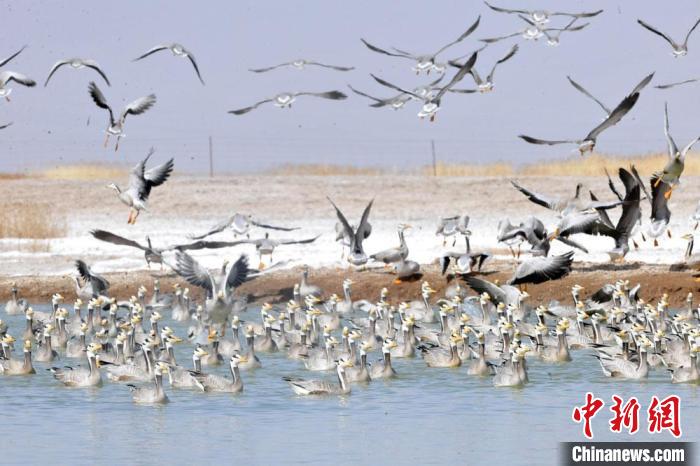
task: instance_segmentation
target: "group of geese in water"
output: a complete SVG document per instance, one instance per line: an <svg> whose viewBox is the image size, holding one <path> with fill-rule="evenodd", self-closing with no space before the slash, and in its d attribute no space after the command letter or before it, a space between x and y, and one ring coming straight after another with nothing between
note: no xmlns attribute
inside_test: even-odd
<svg viewBox="0 0 700 466"><path fill-rule="evenodd" d="M25 328L12 329L0 319L0 376L37 375L37 362L51 372L57 383L70 387L99 387L106 381L126 384L137 403L167 403L167 390L238 393L244 389L244 371L265 370L264 353L284 352L309 372L335 372L336 378L283 376L296 395L349 395L354 384L401 376L391 362L397 358L415 358L430 368L455 368L465 365L468 376L490 377L495 387L522 387L529 382L528 361L534 358L548 364L568 364L577 350L587 350L599 360L603 374L610 378L639 380L647 378L652 370L669 371L672 383L700 383L699 347L700 315L689 292L684 310L671 311L667 295L645 301L639 285L632 288L623 280L608 284L585 299L583 287L576 285L571 289L572 303L529 306L527 292L511 285L492 283L474 276L465 277L465 282L448 287L442 297L434 300L435 291L428 282L422 282L420 299L409 302L393 302L387 289L383 287L377 301L353 300L350 279L342 281L343 296L328 295L311 283L305 269L290 301L275 305L266 302L259 308L260 320L256 319L245 298L237 296L236 288L246 279L246 261L240 261L220 280L210 277L210 285L198 283L208 291L205 304L197 305L190 297L189 290L176 283L174 294L162 294L158 281L149 300L145 286L126 302L103 295L106 289L94 286L86 303L79 297L68 312L59 293L52 295L50 312L34 311L14 285L4 311L9 316L25 315ZM174 347L187 341L192 345L192 365L176 361ZM15 333L21 339L22 356L14 354ZM228 366L228 376L216 372L216 366ZM184 277L191 283L204 278ZM173 327L184 329L178 336Z"/></svg>

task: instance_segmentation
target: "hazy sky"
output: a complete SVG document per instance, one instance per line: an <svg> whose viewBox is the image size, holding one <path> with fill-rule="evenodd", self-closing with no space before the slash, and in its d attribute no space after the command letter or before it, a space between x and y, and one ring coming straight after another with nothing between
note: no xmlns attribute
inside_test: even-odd
<svg viewBox="0 0 700 466"><path fill-rule="evenodd" d="M517 17L495 13L477 0L441 1L312 0L296 1L115 1L2 1L3 38L0 54L4 59L24 44L30 46L5 69L26 73L40 83L33 89L14 86L11 102L0 101L0 123L14 121L14 126L0 132L0 171L20 170L80 161L134 162L155 145L158 157L174 156L179 169L206 171L208 135L214 138L216 165L220 171L248 171L284 163L333 163L400 167L429 163L431 139L435 139L440 160L476 162L533 160L571 156L571 148L530 146L515 137L521 133L552 139L582 137L603 118L600 108L573 89L565 79L570 74L611 108L647 73L656 70L655 85L700 76L700 29L691 37L689 56L675 60L667 43L640 27L635 20L641 17L681 41L700 13L698 0L554 1L492 0L498 5L579 11L605 9L583 32L564 34L558 48L548 47L545 41L525 42L520 38L495 44L481 53L476 67L484 74L518 40L521 52L497 70L495 92L485 95L448 95L434 124L417 119L417 102L399 111L368 108L368 101L353 94L344 102L300 98L290 110L266 106L241 117L225 113L283 91L347 90L347 83L379 97L393 94L370 79L370 71L403 86L412 87L432 79L413 74L410 61L375 54L361 45L360 36L382 47L394 46L416 52L433 51L458 36L481 14L481 27L469 38L442 55L445 59L467 54L481 45L476 39L515 32L524 26ZM628 118L598 139L600 152L630 154L664 150L663 103L669 101L672 132L681 145L700 133L699 84L663 91L648 87ZM95 80L115 108L153 91L159 102L145 115L128 118L119 154L102 147L108 114L94 105L87 93L88 81ZM163 51L135 64L131 60L158 43L178 42L194 52L207 86L201 86L188 62ZM60 69L46 88L42 85L54 61L74 56L97 59L113 84L108 88L92 70ZM300 57L357 68L347 73L321 69L283 69L260 75L246 70L287 61ZM460 87L472 86L468 77Z"/></svg>

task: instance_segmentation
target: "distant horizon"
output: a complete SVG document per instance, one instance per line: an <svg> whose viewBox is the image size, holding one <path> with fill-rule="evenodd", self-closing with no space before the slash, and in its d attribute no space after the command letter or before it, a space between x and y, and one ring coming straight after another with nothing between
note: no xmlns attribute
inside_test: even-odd
<svg viewBox="0 0 700 466"><path fill-rule="evenodd" d="M362 0L347 6L315 0L297 4L270 2L211 2L193 9L188 2L101 4L80 0L71 3L33 1L5 2L1 8L9 34L0 51L1 60L28 43L28 48L4 69L21 72L37 80L36 88L14 87L11 102L0 101L0 124L12 121L15 125L0 132L0 172L25 172L64 164L114 162L133 166L153 145L157 150L154 160L175 156L178 170L203 173L208 172L208 137L213 136L216 171L236 173L254 173L289 164L332 164L362 167L418 167L431 164L430 140L437 144L438 160L444 163L483 164L498 162L520 165L532 161L563 160L575 152L574 146L532 146L516 138L519 133L551 139L581 137L602 119L601 109L571 87L565 78L569 74L609 106L616 104L643 76L656 69L655 81L643 91L638 104L620 124L601 135L597 149L604 154L631 155L664 152L663 105L669 103L672 134L681 145L699 133L694 116L700 82L661 92L652 85L700 77L700 31L690 39L688 57L673 58L667 43L635 24L642 17L675 37L681 37L700 14L700 4L684 0L665 5L650 1L633 2L594 0L566 2L566 11L606 10L580 32L562 34L560 47L548 47L544 40L529 43L519 38L494 44L481 53L476 68L483 74L516 42L521 45L518 54L497 69L495 91L487 95L448 95L434 123L417 119L418 106L414 101L401 111L368 108L369 101L348 91L348 84L372 95L387 97L393 94L372 81L369 72L408 87L434 80L434 76L415 77L409 61L373 53L360 42L361 37L386 48L393 46L417 51L434 49L456 38L481 14L481 25L474 34L444 54L444 59L462 56L483 45L477 39L511 33L524 26L515 16L495 13L479 2L442 1L432 7L441 27L422 34L425 20L418 0L406 1L399 16L395 6ZM102 147L108 115L91 102L86 86L93 79L116 107L153 91L159 100L145 115L129 117L119 153ZM283 90L311 91L341 90L350 96L341 102L302 98L290 109L280 110L269 104L241 117L226 114ZM54 61L73 56L96 59L113 83L109 88L94 71L63 68L54 75L47 89L42 86ZM133 59L158 43L179 42L194 53L207 86L201 86L190 64L165 50L134 64ZM355 66L355 71L281 69L258 75L247 69L273 65L300 57L335 65ZM517 6L562 8L560 1L527 1ZM493 1L499 6L512 6L514 1ZM460 87L474 87L469 76Z"/></svg>

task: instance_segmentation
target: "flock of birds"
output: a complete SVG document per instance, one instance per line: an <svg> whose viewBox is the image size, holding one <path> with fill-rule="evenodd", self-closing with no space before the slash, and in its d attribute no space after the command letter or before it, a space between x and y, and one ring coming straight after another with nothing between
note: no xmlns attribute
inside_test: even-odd
<svg viewBox="0 0 700 466"><path fill-rule="evenodd" d="M354 384L402 376L391 363L396 358L420 358L427 368L456 368L465 364L468 376L491 378L495 387L521 387L529 383L528 360L535 358L546 364L568 364L577 350L589 350L599 361L603 375L614 379L645 380L653 370L668 370L672 383L700 383L699 355L700 307L694 307L692 292L687 295L687 307L671 312L667 294L651 301L643 300L641 287L622 280L607 284L584 300L582 286L571 287L572 303L528 306L528 293L511 285L500 285L472 276L465 277L466 286L449 287L441 298L434 300L435 289L423 281L419 300L392 302L388 288L382 288L378 301L353 300L350 279L342 281L343 296L329 295L310 281L306 268L287 303L261 305L259 322L243 297L235 293L240 284L256 277L243 255L230 268L210 273L186 255L178 257L178 272L192 285L206 290L206 302L197 305L186 288L176 284L174 294L162 293L156 280L150 300L143 285L127 302L108 296L109 282L80 261L77 265L87 284L79 288L72 314L62 305L63 297L56 292L51 299L51 312L34 311L13 283L12 294L4 309L7 316L24 315L26 327L12 330L23 340L21 357L14 354L14 339L6 322L0 321L0 376L27 376L37 374L37 362L47 369L59 384L69 387L99 387L106 381L127 385L136 403L166 403L168 390L238 393L244 389L243 371L266 370L263 354L283 352L308 372L335 372L335 379L289 375L282 377L296 395L349 395ZM174 347L187 341L192 345L192 364L177 362ZM176 335L175 324L188 333ZM478 293L468 296L467 287ZM174 327L163 325L164 318ZM378 360L369 357L378 352Z"/></svg>
<svg viewBox="0 0 700 466"><path fill-rule="evenodd" d="M426 367L468 366L468 375L493 378L494 386L522 386L528 383L528 359L533 357L549 363L569 363L575 349L593 350L606 377L644 379L652 369L668 368L673 382L700 382L699 350L700 318L690 293L685 310L670 311L667 295L643 300L639 286L630 289L628 281L610 283L583 300L581 286L573 286L571 305L557 304L529 306L526 286L559 279L571 272L575 249L587 251L573 235L600 235L612 238L611 261L622 261L631 248L651 237L656 245L664 233L671 237L669 199L683 172L685 157L700 137L679 148L670 133L668 107L664 110L664 130L668 145L668 163L646 183L634 166L617 170L623 190L607 174L612 200L604 200L578 185L572 197L558 198L536 192L512 180L513 187L536 204L557 213L558 222L550 229L534 215L515 225L505 218L498 224L497 241L508 245L517 264L511 277L503 284L476 277L490 254L470 248L469 215L460 214L440 219L436 232L444 241L464 239L465 249L445 252L439 259L443 273L459 278L435 301L435 290L424 280L418 300L394 303L385 287L376 302L352 299L350 279L342 281L343 296L329 295L310 283L306 268L288 304L262 304L259 322L251 315L243 321L249 302L236 291L242 284L275 269L271 254L280 246L311 243L318 238L249 238L253 229L290 232L300 228L274 225L240 212L179 244L155 247L148 236L145 244L105 230L92 230L94 239L141 250L147 263L168 266L187 283L202 290L205 298L198 304L180 284L172 294L162 294L158 282L149 301L143 286L126 302L109 295L110 282L81 260L76 261L75 300L72 316L63 306L60 293L53 294L50 313L34 311L15 286L5 314L26 316L26 328L11 330L23 341L21 358L14 354L14 339L6 322L0 321L0 376L35 374L35 363L47 364L57 382L70 387L94 387L108 381L129 384L136 402L166 403L166 379L170 388L237 393L243 389L242 371L264 369L260 353L284 351L310 371L334 371L338 380L283 377L297 395L350 394L352 384L398 376L391 359L421 356ZM516 43L482 76L475 68L481 49L516 36L532 41L545 36L549 45L558 45L562 33L581 31L589 25L579 21L596 17L603 11L572 13L507 9L485 3L493 11L518 16L522 27L515 33L481 40L482 48L445 62L437 58L478 30L481 16L453 41L431 53L417 54L396 48L384 49L362 38L362 43L373 52L410 61L416 74L438 74L433 82L409 90L372 74L373 80L399 94L380 98L350 87L351 91L372 101L371 106L399 109L412 100L423 102L418 116L434 119L446 95L493 91L496 68L519 53ZM397 282L421 277L421 264L410 259L404 232L412 225L398 225L399 246L367 255L362 243L372 234L370 215L374 200L370 200L357 223L352 224L334 201L328 198L337 218L335 236L348 263L361 269L379 263L393 268ZM654 76L651 72L611 109L569 76L570 84L602 108L605 119L580 139L547 140L521 135L522 139L531 144L576 144L582 156L594 149L598 137L630 112ZM147 169L153 150L131 171L127 188L111 184L121 202L130 208L128 223L134 225L154 189L166 182L174 169L174 159ZM117 151L127 115L141 115L157 102L153 94L128 103L117 117L96 82L89 82L89 94L96 105L110 113L106 137L115 136ZM236 247L241 244L255 244L260 266L252 269L246 254L214 271L207 270L187 251ZM285 92L229 113L241 116L269 102L284 109L304 95L339 101L348 96L334 89L327 92ZM137 62L163 50L189 60L201 84L205 84L193 54L180 44L161 44L136 58ZM95 60L76 58L58 61L50 70L44 86L64 66L93 69L110 86L108 77ZM354 68L302 59L249 71L260 74L289 66L296 69L314 66L344 72ZM19 73L0 70L0 95L9 101L11 82L31 87L35 81ZM700 22L696 22L680 44L640 19L638 24L668 41L677 57L687 55L689 37ZM178 364L173 347L188 340L192 346L192 366ZM689 233L684 267L700 267L700 259L693 255L693 235ZM159 323L167 317L173 322L190 323L186 335ZM560 255L549 255L553 240L573 249ZM651 203L650 225L643 229L642 201ZM204 369L226 364L231 371L228 377ZM210 236L232 231L234 240L212 240ZM60 358L76 360L78 365L50 366ZM469 75L475 88L454 87ZM655 87L664 89L696 81L691 79ZM551 21L561 17L568 21L560 27L551 27ZM453 67L456 71L446 85L441 82ZM528 258L520 259L523 244L529 246ZM0 69L21 53L23 49L0 63ZM378 362L368 359L373 351L381 353ZM617 221L610 219L614 209L621 209ZM700 208L692 218L700 223Z"/></svg>

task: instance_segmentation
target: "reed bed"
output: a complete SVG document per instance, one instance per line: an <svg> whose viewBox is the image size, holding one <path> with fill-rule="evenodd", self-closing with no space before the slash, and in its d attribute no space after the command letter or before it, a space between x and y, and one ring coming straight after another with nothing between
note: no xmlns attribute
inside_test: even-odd
<svg viewBox="0 0 700 466"><path fill-rule="evenodd" d="M108 180L124 178L128 175L128 169L117 165L107 164L76 164L72 165L59 166L43 170L37 173L38 177L55 180Z"/></svg>
<svg viewBox="0 0 700 466"><path fill-rule="evenodd" d="M8 203L0 206L0 239L18 240L3 243L3 249L22 250L33 252L50 251L50 239L65 236L66 226L64 217L54 212L48 204L12 203Z"/></svg>

